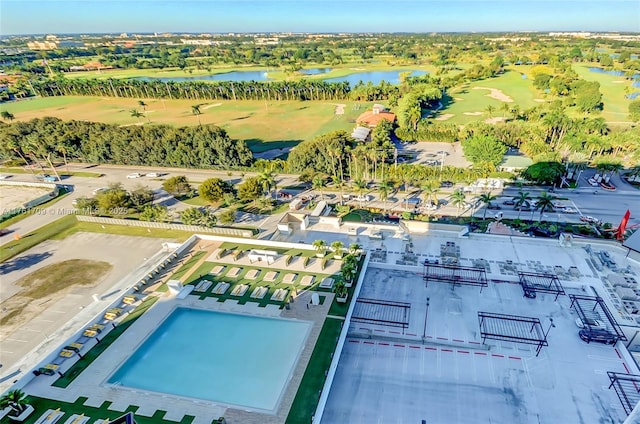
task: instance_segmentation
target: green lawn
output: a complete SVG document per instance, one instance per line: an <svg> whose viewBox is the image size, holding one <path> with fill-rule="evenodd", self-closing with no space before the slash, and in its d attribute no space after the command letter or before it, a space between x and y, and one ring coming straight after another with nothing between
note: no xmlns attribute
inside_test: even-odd
<svg viewBox="0 0 640 424"><path fill-rule="evenodd" d="M600 83L600 90L604 104L604 108L601 114L607 121L616 122L629 122L628 111L628 106L631 101L625 97L625 87L631 87L632 80L627 80L622 76L618 76L588 71L590 67L599 66L595 64L574 64L573 68L578 74L582 78L589 81L596 81Z"/></svg>
<svg viewBox="0 0 640 424"><path fill-rule="evenodd" d="M486 108L490 105L494 107L493 117L500 117L504 115L500 108L506 102L488 97L490 90L474 89L477 87L492 88L500 90L514 101L506 103L511 107L518 105L522 111L538 104L534 99L542 97L533 86L531 79L523 79L519 68L519 71L508 70L500 76L470 83L450 90L443 103L445 107L439 111L438 116L453 114L454 116L442 122L450 122L458 124L466 124L473 121L488 119Z"/></svg>
<svg viewBox="0 0 640 424"><path fill-rule="evenodd" d="M229 299L237 300L239 304L244 304L248 302L256 302L261 307L271 304L283 308L290 298L294 290L316 290L323 279L330 275L327 273L318 273L271 268L265 269L258 266L252 266L236 265L243 270L235 277L230 277L226 275L234 265L226 263L205 262L189 277L185 284L190 284L197 285L200 280L208 280L213 282L206 292L192 292L192 295L198 296L202 300L208 297L216 297L220 303ZM214 294L212 291L218 282L225 282L232 284L223 295ZM251 298L251 294L256 287L267 287L268 291L262 299L255 299ZM282 301L271 300L271 297L277 289L284 289L289 291L287 297ZM234 288L240 284L250 285L244 295L240 297L231 295ZM268 271L275 271L279 273L276 279L272 282L263 281L262 279ZM313 284L305 287L300 284L301 279L307 275L316 276ZM208 274L214 267L220 265L226 267L218 277ZM294 283L283 283L284 276L290 273L297 274L297 278ZM253 280L246 278L246 274L253 269L263 271ZM322 288L317 291L324 291Z"/></svg>
<svg viewBox="0 0 640 424"><path fill-rule="evenodd" d="M326 379L326 374L331 363L332 359L342 327L344 321L336 319L327 318L324 323L312 354L295 397L286 421L287 424L307 423L311 422L311 418L314 413L318 403L320 394Z"/></svg>
<svg viewBox="0 0 640 424"><path fill-rule="evenodd" d="M129 406L125 412L114 411L108 407L113 403L107 400L98 408L83 405L88 397L79 397L74 403L54 400L32 396L28 396L27 401L35 408L35 412L22 423L27 424L34 424L40 416L50 409L59 409L65 412L65 415L59 419L58 423L63 423L75 414L83 414L91 418L88 424L91 424L98 419L107 419L114 420L125 413L130 411L134 412L138 410L139 406L135 405ZM167 412L163 410L157 410L152 417L148 417L140 415L136 415L135 419L138 424L175 424L178 422L162 419ZM177 424L190 424L195 417L187 415ZM3 424L14 423L5 417L2 421ZM132 398L132 403L138 401Z"/></svg>
<svg viewBox="0 0 640 424"><path fill-rule="evenodd" d="M68 229L72 228L77 221L74 215L67 215L44 226L35 231L25 235L21 235L21 238L17 240L13 240L4 244L0 250L0 263L1 263L35 246L40 243L53 237Z"/></svg>
<svg viewBox="0 0 640 424"><path fill-rule="evenodd" d="M96 344L65 372L64 376L57 379L52 385L56 387L65 388L70 384L121 335L144 313L158 300L158 297L151 296L146 299L129 314L114 328L103 337L99 336L100 342Z"/></svg>

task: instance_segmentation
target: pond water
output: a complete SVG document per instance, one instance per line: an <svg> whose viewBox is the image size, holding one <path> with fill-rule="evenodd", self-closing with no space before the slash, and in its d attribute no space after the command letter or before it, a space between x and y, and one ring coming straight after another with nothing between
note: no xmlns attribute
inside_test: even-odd
<svg viewBox="0 0 640 424"><path fill-rule="evenodd" d="M338 77L325 79L326 82L349 82L352 88L359 82L361 81L366 84L366 83L370 82L374 85L379 85L383 80L391 84L400 84L400 73L410 72L410 76L420 76L429 73L425 71L401 71L379 71L359 72L348 75L342 77Z"/></svg>
<svg viewBox="0 0 640 424"><path fill-rule="evenodd" d="M264 71L234 71L230 72L210 75L205 75L189 77L178 77L156 78L150 78L146 77L136 78L141 80L152 81L156 80L164 82L168 82L172 81L176 82L195 81L270 81L272 80L268 77L268 73Z"/></svg>

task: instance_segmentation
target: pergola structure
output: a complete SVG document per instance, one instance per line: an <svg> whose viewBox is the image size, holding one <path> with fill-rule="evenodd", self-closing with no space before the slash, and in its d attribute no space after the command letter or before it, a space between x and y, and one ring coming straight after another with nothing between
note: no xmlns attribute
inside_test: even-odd
<svg viewBox="0 0 640 424"><path fill-rule="evenodd" d="M539 354L543 346L548 346L546 335L543 330L540 320L536 318L512 315L500 314L485 312L478 312L479 324L483 345L487 339L527 344L536 346L536 357Z"/></svg>
<svg viewBox="0 0 640 424"><path fill-rule="evenodd" d="M609 389L614 388L619 399L626 413L630 414L638 402L640 402L640 375L625 374L607 371L607 374L610 380L610 384Z"/></svg>
<svg viewBox="0 0 640 424"><path fill-rule="evenodd" d="M535 298L537 292L548 293L555 294L555 300L557 301L559 295L564 295L565 293L564 289L558 278L555 274L547 273L518 272L521 287L523 288L524 296L530 298Z"/></svg>
<svg viewBox="0 0 640 424"><path fill-rule="evenodd" d="M607 331L616 338L616 342L620 340L627 340L626 336L601 297L597 296L574 295L570 294L571 303L570 308L575 309L579 317L582 321L584 327L590 331L594 329L589 322L597 321L607 321L609 325L607 325Z"/></svg>
<svg viewBox="0 0 640 424"><path fill-rule="evenodd" d="M481 289L488 286L485 268L471 267L463 267L463 266L434 263L426 259L423 265L423 277L426 286L430 280L434 281L452 283L454 288L456 284L465 285L480 286Z"/></svg>
<svg viewBox="0 0 640 424"><path fill-rule="evenodd" d="M355 304L351 321L355 322L393 327L398 327L402 328L403 334L409 324L411 303L393 301L362 298L358 298Z"/></svg>

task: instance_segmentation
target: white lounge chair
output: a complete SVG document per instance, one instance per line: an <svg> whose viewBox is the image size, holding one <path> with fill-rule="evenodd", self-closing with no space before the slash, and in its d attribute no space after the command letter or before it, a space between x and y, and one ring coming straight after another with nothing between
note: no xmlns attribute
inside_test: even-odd
<svg viewBox="0 0 640 424"><path fill-rule="evenodd" d="M88 421L89 421L90 417L88 417L83 414L73 414L72 416L68 418L65 422L65 424L84 424Z"/></svg>
<svg viewBox="0 0 640 424"><path fill-rule="evenodd" d="M247 279L253 280L257 278L261 271L256 269L250 269L245 276L246 280Z"/></svg>
<svg viewBox="0 0 640 424"><path fill-rule="evenodd" d="M250 297L256 299L263 299L268 290L267 287L258 287L256 288L255 288Z"/></svg>
<svg viewBox="0 0 640 424"><path fill-rule="evenodd" d="M231 295L240 297L244 295L250 286L243 284L240 285L238 285L232 290Z"/></svg>
<svg viewBox="0 0 640 424"><path fill-rule="evenodd" d="M236 277L241 273L242 269L243 268L236 267L234 267L230 269L226 276L231 278L235 278Z"/></svg>
<svg viewBox="0 0 640 424"><path fill-rule="evenodd" d="M294 283L298 276L297 274L293 273L289 273L285 275L283 279L283 283L285 283L289 284Z"/></svg>
<svg viewBox="0 0 640 424"><path fill-rule="evenodd" d="M267 273L264 278L264 281L271 282L275 281L277 278L279 274L280 273L275 271L271 271Z"/></svg>
<svg viewBox="0 0 640 424"><path fill-rule="evenodd" d="M61 417L65 415L65 412L62 411L61 412L59 408L55 410L51 409L47 410L35 423L36 424L53 424L57 422Z"/></svg>
<svg viewBox="0 0 640 424"><path fill-rule="evenodd" d="M215 266L210 272L211 275L217 276L221 274L221 273L225 268L225 266L217 265L219 266Z"/></svg>
<svg viewBox="0 0 640 424"><path fill-rule="evenodd" d="M333 288L334 281L333 278L329 277L327 277L323 279L319 286L319 287L329 289Z"/></svg>
<svg viewBox="0 0 640 424"><path fill-rule="evenodd" d="M315 276L311 275L307 275L303 276L300 282L300 285L305 286L309 286L313 284L315 280Z"/></svg>

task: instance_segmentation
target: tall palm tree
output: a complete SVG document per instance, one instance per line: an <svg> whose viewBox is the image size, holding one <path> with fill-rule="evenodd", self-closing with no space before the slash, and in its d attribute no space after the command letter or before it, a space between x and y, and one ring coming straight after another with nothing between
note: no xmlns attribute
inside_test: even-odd
<svg viewBox="0 0 640 424"><path fill-rule="evenodd" d="M264 195L267 195L276 188L276 173L269 171L263 171L258 177L263 188Z"/></svg>
<svg viewBox="0 0 640 424"><path fill-rule="evenodd" d="M453 192L450 198L452 203L457 209L457 213L456 217L460 217L460 212L466 203L466 196L464 192L462 190L458 189Z"/></svg>
<svg viewBox="0 0 640 424"><path fill-rule="evenodd" d="M485 111L490 119L491 117L492 119L493 113L495 111L495 107L492 105L487 105L486 109L485 107Z"/></svg>
<svg viewBox="0 0 640 424"><path fill-rule="evenodd" d="M313 178L312 183L312 188L320 193L321 197L321 200L324 200L324 196L323 193L324 189L326 186L326 180L322 177L317 175Z"/></svg>
<svg viewBox="0 0 640 424"><path fill-rule="evenodd" d="M360 245L356 243L352 243L349 247L349 254L354 255L361 249L361 247Z"/></svg>
<svg viewBox="0 0 640 424"><path fill-rule="evenodd" d="M5 110L0 112L0 117L4 120L13 121L15 118L15 116L11 113Z"/></svg>
<svg viewBox="0 0 640 424"><path fill-rule="evenodd" d="M519 221L522 207L528 207L530 206L531 198L529 192L518 191L518 196L517 196L512 199L515 201L514 208L518 209L518 213L517 218Z"/></svg>
<svg viewBox="0 0 640 424"><path fill-rule="evenodd" d="M386 211L386 202L388 198L388 196L393 187L391 182L387 180L385 180L378 184L378 190L380 198L383 202L384 206L383 207L384 211Z"/></svg>
<svg viewBox="0 0 640 424"><path fill-rule="evenodd" d="M554 206L553 202L558 198L543 191L537 198L536 204L534 209L540 211L539 218L539 222L541 222L543 213L547 210L552 211L554 210Z"/></svg>
<svg viewBox="0 0 640 424"><path fill-rule="evenodd" d="M200 127L201 125L200 115L202 114L201 109L199 104L195 104L197 105L192 105L191 110L193 115L197 116Z"/></svg>
<svg viewBox="0 0 640 424"><path fill-rule="evenodd" d="M479 196L479 200L486 206L483 213L483 220L485 220L487 211L489 206L490 206L492 201L495 200L497 196L493 195L492 195L490 191L489 193L484 193Z"/></svg>
<svg viewBox="0 0 640 424"><path fill-rule="evenodd" d="M146 114L146 110L147 104L142 100L138 100L138 105L142 107L143 110Z"/></svg>
<svg viewBox="0 0 640 424"><path fill-rule="evenodd" d="M420 186L425 202L430 202L436 205L438 204L437 194L440 189L440 185L437 181L433 180L425 180L421 186Z"/></svg>

